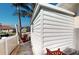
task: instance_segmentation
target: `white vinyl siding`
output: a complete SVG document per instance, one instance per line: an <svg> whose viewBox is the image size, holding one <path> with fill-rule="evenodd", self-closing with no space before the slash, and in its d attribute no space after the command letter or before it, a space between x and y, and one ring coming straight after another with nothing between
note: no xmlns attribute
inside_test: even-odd
<svg viewBox="0 0 79 59"><path fill-rule="evenodd" d="M42 22L43 24L42 19L43 21L42 16L42 10L41 10L35 19L33 23L32 28L31 39L32 37L31 42L33 47L32 48L32 49L35 55L36 54L42 54L42 47L43 49L42 45L43 47L42 42Z"/></svg>
<svg viewBox="0 0 79 59"><path fill-rule="evenodd" d="M47 47L48 48L52 50L54 50L60 48L62 50L67 47L72 47L73 49L73 32L74 34L73 29L73 17L71 16L69 16L62 14L54 12L44 11L43 14L43 32L44 40L43 38L44 42L44 51Z"/></svg>
<svg viewBox="0 0 79 59"><path fill-rule="evenodd" d="M48 48L52 50L55 50L59 48L62 50L66 48L67 47L72 47L73 49L74 44L73 46L73 41L74 37L73 36L74 32L73 28L74 30L73 23L74 25L73 21L74 17L71 15L70 17L71 12L70 13L67 9L66 15L64 12L57 12L55 11L54 13L54 10L50 10L42 8L40 8L39 12L35 12L36 14L37 15L33 16L32 21L33 21L31 25L32 30L31 33L31 40L33 53L37 55L38 54L45 54L46 52L46 48ZM69 12L70 14L68 14Z"/></svg>

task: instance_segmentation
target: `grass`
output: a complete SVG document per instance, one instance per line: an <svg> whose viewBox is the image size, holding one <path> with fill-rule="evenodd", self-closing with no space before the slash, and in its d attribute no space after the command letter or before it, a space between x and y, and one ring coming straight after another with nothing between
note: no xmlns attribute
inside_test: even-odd
<svg viewBox="0 0 79 59"><path fill-rule="evenodd" d="M15 32L8 32L8 33L0 31L0 35L1 37L6 36L12 36L16 34Z"/></svg>

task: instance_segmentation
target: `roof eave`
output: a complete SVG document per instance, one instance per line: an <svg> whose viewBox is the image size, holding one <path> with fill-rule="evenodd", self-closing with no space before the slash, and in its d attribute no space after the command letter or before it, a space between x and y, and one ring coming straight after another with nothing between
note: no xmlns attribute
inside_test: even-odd
<svg viewBox="0 0 79 59"><path fill-rule="evenodd" d="M52 5L48 4L44 4L38 3L40 4L36 4L32 17L31 21L31 25L32 23L35 18L37 14L40 10L42 7L43 9L46 8L52 10L54 10L64 13L68 14L72 16L76 15L75 14L75 13L65 9Z"/></svg>

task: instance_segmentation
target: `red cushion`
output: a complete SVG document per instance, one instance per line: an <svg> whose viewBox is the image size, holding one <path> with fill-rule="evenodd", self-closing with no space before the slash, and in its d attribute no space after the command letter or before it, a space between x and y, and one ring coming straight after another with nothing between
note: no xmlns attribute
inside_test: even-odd
<svg viewBox="0 0 79 59"><path fill-rule="evenodd" d="M21 36L21 38L23 42L27 42L28 40L27 39L27 35L25 33L22 38Z"/></svg>
<svg viewBox="0 0 79 59"><path fill-rule="evenodd" d="M52 51L47 48L46 47L47 53L47 55L62 55L63 53L64 52L60 51L60 47L58 50Z"/></svg>

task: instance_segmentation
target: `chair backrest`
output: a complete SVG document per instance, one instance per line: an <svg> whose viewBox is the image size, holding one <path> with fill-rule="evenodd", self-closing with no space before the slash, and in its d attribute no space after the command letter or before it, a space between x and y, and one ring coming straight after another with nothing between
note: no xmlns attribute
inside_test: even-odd
<svg viewBox="0 0 79 59"><path fill-rule="evenodd" d="M63 53L64 52L60 51L60 47L58 50L52 51L47 48L46 47L47 53L47 55L63 55Z"/></svg>
<svg viewBox="0 0 79 59"><path fill-rule="evenodd" d="M21 38L21 39L23 42L27 42L28 41L27 36L27 34L24 34Z"/></svg>

